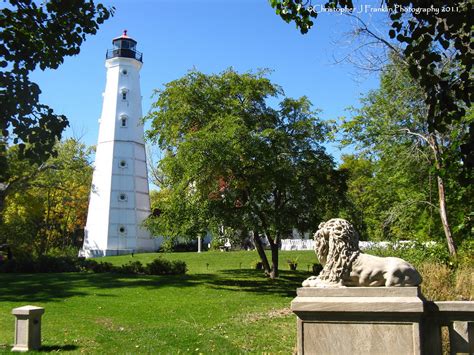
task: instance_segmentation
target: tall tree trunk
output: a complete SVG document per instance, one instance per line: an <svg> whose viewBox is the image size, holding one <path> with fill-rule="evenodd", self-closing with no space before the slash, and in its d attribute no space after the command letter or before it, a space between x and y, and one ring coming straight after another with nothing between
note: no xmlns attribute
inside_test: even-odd
<svg viewBox="0 0 474 355"><path fill-rule="evenodd" d="M268 238L271 249L272 264L271 271L269 275L271 279L275 279L279 276L278 263L278 252L279 250L278 239L277 237L274 241L271 237L266 237Z"/></svg>
<svg viewBox="0 0 474 355"><path fill-rule="evenodd" d="M446 203L445 188L443 180L440 176L437 176L437 180L439 200L439 207L440 215L444 231L448 246L449 251L452 256L456 256L456 248L454 240L451 233L450 226L448 221Z"/></svg>
<svg viewBox="0 0 474 355"><path fill-rule="evenodd" d="M265 273L265 274L269 275L271 274L270 267L267 256L266 255L258 231L254 230L253 233L253 238L254 244L262 262Z"/></svg>
<svg viewBox="0 0 474 355"><path fill-rule="evenodd" d="M449 251L452 256L456 256L456 248L454 240L452 236L447 213L446 194L444 182L440 175L440 171L443 167L441 153L439 145L436 137L433 133L429 137L429 142L432 149L434 153L435 162L435 166L437 170L437 182L439 202L439 206L440 216L444 231Z"/></svg>

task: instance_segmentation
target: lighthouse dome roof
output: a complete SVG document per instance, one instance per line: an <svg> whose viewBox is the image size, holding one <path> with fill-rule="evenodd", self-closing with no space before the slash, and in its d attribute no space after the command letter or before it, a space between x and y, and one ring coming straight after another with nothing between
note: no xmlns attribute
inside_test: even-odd
<svg viewBox="0 0 474 355"><path fill-rule="evenodd" d="M112 44L113 43L119 40L124 40L124 39L132 42L136 44L137 42L137 41L127 35L127 30L124 30L121 36L117 37L112 40Z"/></svg>

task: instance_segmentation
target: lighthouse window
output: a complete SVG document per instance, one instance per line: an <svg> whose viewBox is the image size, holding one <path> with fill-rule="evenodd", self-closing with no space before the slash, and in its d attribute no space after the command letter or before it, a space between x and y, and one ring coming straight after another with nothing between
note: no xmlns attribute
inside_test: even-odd
<svg viewBox="0 0 474 355"><path fill-rule="evenodd" d="M129 90L126 88L122 88L121 87L120 92L122 96L122 100L125 100L123 101L127 100L127 94Z"/></svg>
<svg viewBox="0 0 474 355"><path fill-rule="evenodd" d="M121 160L119 163L119 167L122 168L126 168L127 166L127 162L125 160Z"/></svg>
<svg viewBox="0 0 474 355"><path fill-rule="evenodd" d="M129 49L129 41L123 40L121 44L121 48L125 49Z"/></svg>
<svg viewBox="0 0 474 355"><path fill-rule="evenodd" d="M127 69L123 69L122 71L122 75L126 76L128 73Z"/></svg>
<svg viewBox="0 0 474 355"><path fill-rule="evenodd" d="M127 195L125 193L121 193L119 196L119 200L122 201L127 201Z"/></svg>
<svg viewBox="0 0 474 355"><path fill-rule="evenodd" d="M127 127L127 118L125 117L121 117L121 127Z"/></svg>
<svg viewBox="0 0 474 355"><path fill-rule="evenodd" d="M121 225L120 227L119 225L119 233L122 234L126 234L126 230L127 231L125 226Z"/></svg>

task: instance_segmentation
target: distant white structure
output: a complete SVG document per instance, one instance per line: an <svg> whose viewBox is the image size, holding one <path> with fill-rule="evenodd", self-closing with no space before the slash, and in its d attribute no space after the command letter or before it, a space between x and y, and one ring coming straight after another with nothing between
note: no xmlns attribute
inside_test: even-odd
<svg viewBox="0 0 474 355"><path fill-rule="evenodd" d="M141 224L150 214L150 205L144 139L144 129L141 120L142 116L139 72L142 66L142 54L136 50L137 42L124 31L123 35L112 40L113 49L107 51L105 66L107 70L106 88L103 97L103 107L101 116L90 199L83 247L79 254L86 257L94 257L124 254L143 251L155 251L162 240L153 239L148 231L142 228Z"/></svg>
<svg viewBox="0 0 474 355"><path fill-rule="evenodd" d="M388 241L359 241L359 249L364 250L375 248L386 249L390 247L396 249L413 246L414 242L412 241L403 240L399 241L392 242ZM294 250L314 250L315 244L314 239L281 239L281 250L289 251ZM421 243L426 247L433 247L437 242L431 241Z"/></svg>
<svg viewBox="0 0 474 355"><path fill-rule="evenodd" d="M282 239L281 242L281 250L314 250L314 244L315 244L313 239Z"/></svg>

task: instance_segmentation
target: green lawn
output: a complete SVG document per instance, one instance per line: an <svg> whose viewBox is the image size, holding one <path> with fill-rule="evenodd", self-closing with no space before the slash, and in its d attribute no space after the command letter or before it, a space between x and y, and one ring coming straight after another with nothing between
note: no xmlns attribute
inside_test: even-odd
<svg viewBox="0 0 474 355"><path fill-rule="evenodd" d="M275 352L290 353L294 350L296 330L295 318L289 310L290 301L295 295L295 290L309 274L308 269L316 259L313 252L280 252L281 277L277 280L268 280L260 272L249 267L257 257L256 252L224 252L159 254L166 258L184 260L188 266L188 274L181 276L128 276L112 274L73 273L51 274L0 274L0 352L8 352L13 341L14 319L10 312L12 308L28 304L45 307L46 312L43 318L43 350L95 353L179 353L185 352L208 353ZM158 254L142 254L133 256L110 257L102 259L117 264L123 264L130 260L151 261ZM298 271L289 271L285 260L298 257Z"/></svg>

